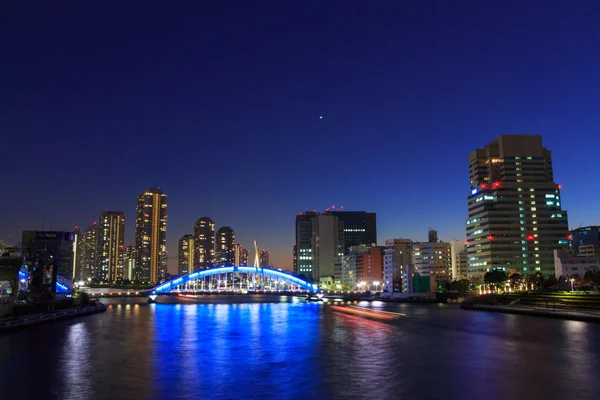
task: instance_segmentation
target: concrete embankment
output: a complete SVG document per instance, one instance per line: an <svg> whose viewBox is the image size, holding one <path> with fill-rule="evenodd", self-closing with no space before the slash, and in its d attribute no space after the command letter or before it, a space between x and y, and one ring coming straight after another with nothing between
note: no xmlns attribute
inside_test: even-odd
<svg viewBox="0 0 600 400"><path fill-rule="evenodd" d="M505 313L525 315L540 317L571 320L600 323L600 312L595 311L571 309L559 308L560 309L512 305L494 305L472 304L461 304L461 308L466 310L487 311Z"/></svg>
<svg viewBox="0 0 600 400"><path fill-rule="evenodd" d="M93 306L79 307L47 313L28 315L16 318L0 320L0 332L43 323L77 317L106 311L106 306L102 303Z"/></svg>

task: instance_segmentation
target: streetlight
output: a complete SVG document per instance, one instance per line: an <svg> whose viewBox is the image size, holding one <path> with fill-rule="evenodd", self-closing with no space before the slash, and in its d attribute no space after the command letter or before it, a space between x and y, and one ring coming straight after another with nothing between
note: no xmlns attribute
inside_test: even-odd
<svg viewBox="0 0 600 400"><path fill-rule="evenodd" d="M570 279L571 285L571 291L574 291L574 278L572 278Z"/></svg>
<svg viewBox="0 0 600 400"><path fill-rule="evenodd" d="M362 287L367 283L363 281L361 281L358 285L362 292Z"/></svg>
<svg viewBox="0 0 600 400"><path fill-rule="evenodd" d="M375 290L378 291L378 287L380 284L380 282L378 281L374 281L376 282L373 282L375 286Z"/></svg>

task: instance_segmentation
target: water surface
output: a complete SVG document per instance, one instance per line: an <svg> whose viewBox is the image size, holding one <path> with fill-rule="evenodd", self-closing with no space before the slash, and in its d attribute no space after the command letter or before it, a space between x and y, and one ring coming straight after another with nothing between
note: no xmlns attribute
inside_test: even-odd
<svg viewBox="0 0 600 400"><path fill-rule="evenodd" d="M15 399L421 399L597 399L600 393L600 325L513 315L459 310L455 305L385 305L381 303L363 304L406 313L405 317L390 323L373 321L337 313L322 304L297 302L238 304L145 304L139 299L111 299L106 313L40 326L0 335L0 398Z"/></svg>

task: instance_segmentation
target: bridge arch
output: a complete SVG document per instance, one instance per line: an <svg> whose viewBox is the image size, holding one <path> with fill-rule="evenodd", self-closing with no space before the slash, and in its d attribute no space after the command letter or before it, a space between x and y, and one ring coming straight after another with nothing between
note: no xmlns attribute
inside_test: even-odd
<svg viewBox="0 0 600 400"><path fill-rule="evenodd" d="M278 270L266 268L260 268L241 266L237 267L233 266L226 266L199 271L173 279L155 287L151 292L155 294L165 294L173 290L177 287L186 283L207 277L221 274L236 273L261 276L284 281L298 286L306 290L313 292L319 292L319 287L293 275Z"/></svg>

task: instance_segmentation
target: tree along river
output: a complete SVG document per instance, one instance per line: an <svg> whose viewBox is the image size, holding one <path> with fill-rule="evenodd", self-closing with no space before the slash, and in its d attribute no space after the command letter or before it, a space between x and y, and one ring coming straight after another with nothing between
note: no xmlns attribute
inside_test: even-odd
<svg viewBox="0 0 600 400"><path fill-rule="evenodd" d="M190 300L178 300L179 304L146 304L143 299L104 299L109 308L105 313L27 328L0 335L0 399L378 399L597 399L600 394L600 325L505 314L462 310L454 305L386 304L379 302L359 304L407 314L397 320L380 322L339 313L324 304L283 297L276 303L198 304Z"/></svg>

